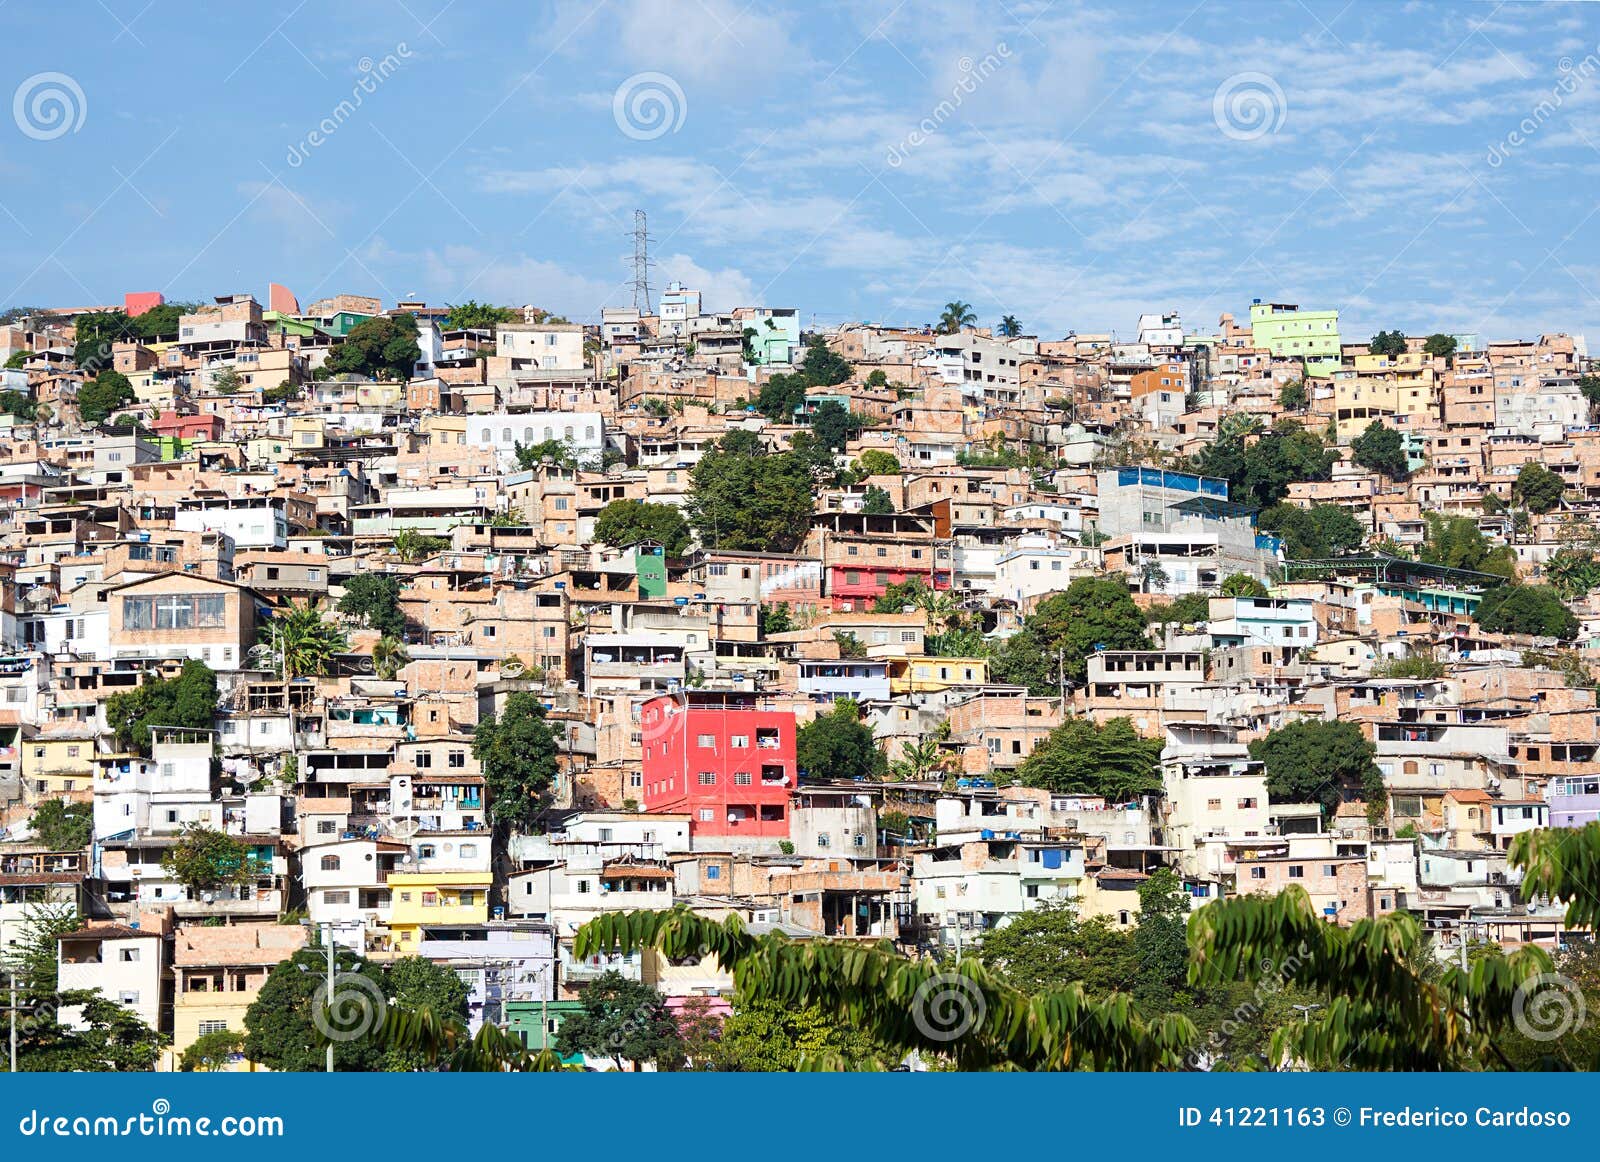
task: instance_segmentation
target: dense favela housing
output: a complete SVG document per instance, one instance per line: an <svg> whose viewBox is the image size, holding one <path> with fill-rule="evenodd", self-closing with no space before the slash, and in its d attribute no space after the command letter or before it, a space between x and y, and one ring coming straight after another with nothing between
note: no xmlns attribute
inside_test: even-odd
<svg viewBox="0 0 1600 1162"><path fill-rule="evenodd" d="M608 915L670 909L788 943L860 942L934 964L974 955L1018 986L1076 983L1195 1021L1205 1067L1266 1051L1223 1027L1241 992L1194 987L1183 966L1182 925L1229 901L1298 889L1332 930L1403 912L1415 919L1431 971L1532 947L1559 959L1589 939L1558 894L1525 885L1518 836L1583 828L1599 818L1600 378L1580 335L1342 334L1336 308L1256 300L1206 327L1155 308L1125 333L1033 335L1012 315L986 327L959 301L926 327L806 327L794 306L712 308L676 282L653 302L579 325L534 306L440 305L340 294L304 305L285 286L184 304L133 292L121 303L12 309L0 332L0 953L30 1000L16 1068L321 1069L324 1042L303 1031L329 952L393 1006L425 1004L525 1049L594 1068L794 1068L797 1048L856 1051L849 1028L773 1003L741 1003L727 964L638 942L599 946L580 933ZM1323 1008L1312 982L1285 978L1253 1005L1298 1023ZM417 1068L394 1043L345 1039L339 1069ZM646 1008L622 1047L597 1034L601 996ZM1175 968L1151 939L1161 922L1180 925ZM1062 955L1036 965L1023 945L1047 937Z"/></svg>

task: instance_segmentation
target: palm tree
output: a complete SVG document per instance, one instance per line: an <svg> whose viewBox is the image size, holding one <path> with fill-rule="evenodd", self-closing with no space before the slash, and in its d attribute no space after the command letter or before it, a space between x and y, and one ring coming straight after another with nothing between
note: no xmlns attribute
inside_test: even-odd
<svg viewBox="0 0 1600 1162"><path fill-rule="evenodd" d="M257 649L270 659L272 667L286 679L326 674L334 656L349 650L348 637L342 628L327 619L319 606L313 604L302 607L293 607L270 620L261 630Z"/></svg>
<svg viewBox="0 0 1600 1162"><path fill-rule="evenodd" d="M929 737L914 743L902 742L903 758L892 763L890 771L893 778L905 781L920 781L933 772L942 769L943 761L938 742L935 738Z"/></svg>
<svg viewBox="0 0 1600 1162"><path fill-rule="evenodd" d="M1020 322L1015 315L1006 314L1001 320L998 327L999 334L1005 337L1015 337L1023 333Z"/></svg>
<svg viewBox="0 0 1600 1162"><path fill-rule="evenodd" d="M1125 993L1091 1000L1078 982L1025 995L972 956L950 963L900 956L885 942L790 939L778 932L753 936L735 916L719 923L680 906L668 912L608 912L580 929L573 944L576 957L653 948L675 962L710 956L735 977L738 999L799 1008L812 1005L862 1031L893 1060L914 1050L963 1070L1178 1069L1207 1055L1193 1022L1176 1014L1145 1020ZM1343 926L1327 922L1297 884L1275 897L1243 896L1210 903L1189 920L1189 982L1203 989L1238 983L1275 992L1287 979L1322 996L1323 1005L1273 1032L1268 1066L1295 1062L1314 1069L1428 1072L1511 1068L1498 1042L1564 991L1544 950L1531 945L1507 955L1483 955L1467 970L1441 966L1415 918L1401 911ZM1522 892L1568 903L1562 926L1575 931L1600 925L1600 823L1581 828L1524 832L1513 839L1508 864L1524 873ZM390 1006L375 1034L382 1042L420 1052L430 1061L458 1071L527 1071L557 1067L552 1054L534 1054L490 1024L471 1040L462 1022L438 1019L430 1010ZM1547 1068L1594 1069L1593 1048L1581 1038L1582 1017L1542 1043ZM889 1062L851 1062L834 1055L805 1058L801 1068L832 1070Z"/></svg>
<svg viewBox="0 0 1600 1162"><path fill-rule="evenodd" d="M392 636L384 635L373 645L372 656L375 671L379 677L385 680L393 680L399 672L410 660L409 654L400 640Z"/></svg>
<svg viewBox="0 0 1600 1162"><path fill-rule="evenodd" d="M946 304L937 329L940 334L956 334L966 327L973 326L977 323L977 317L970 304L956 299Z"/></svg>

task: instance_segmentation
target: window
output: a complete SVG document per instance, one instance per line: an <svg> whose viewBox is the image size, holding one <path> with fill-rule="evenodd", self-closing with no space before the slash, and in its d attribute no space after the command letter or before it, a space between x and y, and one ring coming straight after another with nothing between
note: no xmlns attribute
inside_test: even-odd
<svg viewBox="0 0 1600 1162"><path fill-rule="evenodd" d="M706 868L706 878L709 880L717 880L721 878L721 867L713 865Z"/></svg>
<svg viewBox="0 0 1600 1162"><path fill-rule="evenodd" d="M1322 865L1322 875L1327 878L1333 878L1337 876L1337 866L1332 864Z"/></svg>
<svg viewBox="0 0 1600 1162"><path fill-rule="evenodd" d="M714 749L716 744L716 738L714 734L699 734L697 737L697 747L704 748Z"/></svg>
<svg viewBox="0 0 1600 1162"><path fill-rule="evenodd" d="M1250 871L1250 879L1263 880L1266 878L1266 869L1263 867L1253 867L1249 869Z"/></svg>
<svg viewBox="0 0 1600 1162"><path fill-rule="evenodd" d="M140 961L140 950L138 947L119 949L119 961L125 963L134 963Z"/></svg>
<svg viewBox="0 0 1600 1162"><path fill-rule="evenodd" d="M816 838L816 843L819 848L825 848L830 846L830 838L829 834L825 832L820 832Z"/></svg>
<svg viewBox="0 0 1600 1162"><path fill-rule="evenodd" d="M439 897L437 892L425 891L422 895L421 903L423 907L437 907L439 903Z"/></svg>
<svg viewBox="0 0 1600 1162"><path fill-rule="evenodd" d="M320 869L323 871L338 871L341 867L341 860L339 856L330 854L322 857L320 861Z"/></svg>
<svg viewBox="0 0 1600 1162"><path fill-rule="evenodd" d="M1304 878L1304 865L1288 865L1288 877L1294 879Z"/></svg>
<svg viewBox="0 0 1600 1162"><path fill-rule="evenodd" d="M347 890L337 890L335 891L325 891L323 897L325 904L330 905L348 905L350 902L350 892Z"/></svg>
<svg viewBox="0 0 1600 1162"><path fill-rule="evenodd" d="M733 781L736 786L747 786L752 784L752 775L748 772L735 772Z"/></svg>
<svg viewBox="0 0 1600 1162"><path fill-rule="evenodd" d="M750 744L748 735L731 735L729 741L732 748L748 748Z"/></svg>
<svg viewBox="0 0 1600 1162"><path fill-rule="evenodd" d="M203 1020L198 1023L198 1033L202 1036L210 1034L228 1032L227 1022L222 1020Z"/></svg>
<svg viewBox="0 0 1600 1162"><path fill-rule="evenodd" d="M853 838L853 846L858 847L865 847L865 836L861 834L856 834Z"/></svg>
<svg viewBox="0 0 1600 1162"><path fill-rule="evenodd" d="M138 1005L140 998L140 993L136 990L122 990L119 994L119 1002L125 1005Z"/></svg>
<svg viewBox="0 0 1600 1162"><path fill-rule="evenodd" d="M715 810L707 808L700 808L697 814L698 821L703 823L712 822L715 818Z"/></svg>
<svg viewBox="0 0 1600 1162"><path fill-rule="evenodd" d="M576 881L576 889L579 894L588 894L590 890L590 882L586 879L580 879Z"/></svg>
<svg viewBox="0 0 1600 1162"><path fill-rule="evenodd" d="M456 769L465 768L465 751L457 750L449 751L448 758L448 767Z"/></svg>
<svg viewBox="0 0 1600 1162"><path fill-rule="evenodd" d="M714 786L717 782L717 776L715 772L700 772L697 777L697 783L701 786Z"/></svg>
<svg viewBox="0 0 1600 1162"><path fill-rule="evenodd" d="M336 820L319 820L317 824L317 833L321 835L326 835L335 833L337 825Z"/></svg>
<svg viewBox="0 0 1600 1162"><path fill-rule="evenodd" d="M203 628L219 628L224 625L225 599L222 595L204 595L167 594L159 597L123 597L123 628L131 630L165 630Z"/></svg>
<svg viewBox="0 0 1600 1162"><path fill-rule="evenodd" d="M415 765L420 769L432 768L432 753L428 751L418 751L415 756Z"/></svg>

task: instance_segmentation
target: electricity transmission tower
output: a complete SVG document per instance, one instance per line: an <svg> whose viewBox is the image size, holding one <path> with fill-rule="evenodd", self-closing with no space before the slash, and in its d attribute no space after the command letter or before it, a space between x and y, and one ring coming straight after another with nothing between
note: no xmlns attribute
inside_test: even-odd
<svg viewBox="0 0 1600 1162"><path fill-rule="evenodd" d="M651 264L648 255L649 236L647 232L646 212L641 209L634 212L635 225L633 233L634 247L633 263L634 269L634 306L642 316L653 314L649 284L649 268Z"/></svg>

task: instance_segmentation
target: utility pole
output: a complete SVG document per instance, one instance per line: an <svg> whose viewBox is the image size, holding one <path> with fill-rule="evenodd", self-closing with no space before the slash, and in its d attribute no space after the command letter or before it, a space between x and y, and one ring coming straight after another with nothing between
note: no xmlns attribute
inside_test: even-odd
<svg viewBox="0 0 1600 1162"><path fill-rule="evenodd" d="M16 973L13 968L9 973L10 980L9 1003L10 1026L9 1033L9 1071L14 1075L17 1071L18 1041L17 1020L17 1004Z"/></svg>
<svg viewBox="0 0 1600 1162"><path fill-rule="evenodd" d="M335 963L334 932L332 921L323 925L323 936L327 953L326 984L326 1003L331 1006L334 1002L335 982ZM326 1048L326 1072L330 1074L335 1072L334 1042L330 1039Z"/></svg>

